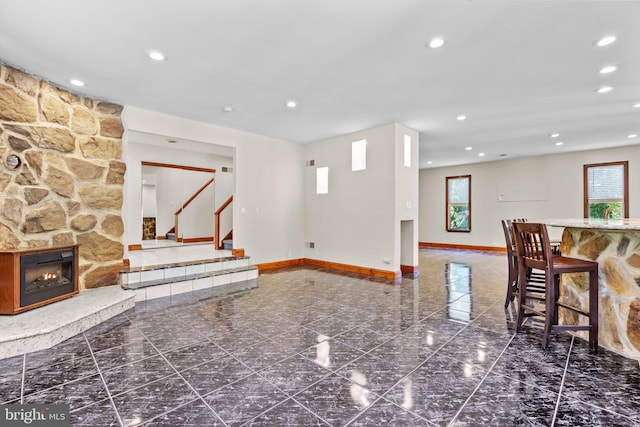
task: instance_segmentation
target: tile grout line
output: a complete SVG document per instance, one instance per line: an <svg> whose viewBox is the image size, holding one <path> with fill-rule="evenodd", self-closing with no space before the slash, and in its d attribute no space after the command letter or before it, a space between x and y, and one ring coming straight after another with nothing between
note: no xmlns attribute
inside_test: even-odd
<svg viewBox="0 0 640 427"><path fill-rule="evenodd" d="M482 385L486 379L491 373L495 366L514 340L516 336L515 332L509 341L505 346L499 355L489 368L486 373L478 384L456 413L451 420L447 425L449 426L453 426L453 423L463 410L467 404L479 389Z"/></svg>
<svg viewBox="0 0 640 427"><path fill-rule="evenodd" d="M169 413L174 410L187 405L197 400L201 400L223 424L223 425L228 426L228 425L209 404L203 397L182 375L176 368L155 345L139 327L125 314L125 316L137 330L141 333L144 338L158 353L162 358L188 386L192 391L196 394L197 398L175 408L173 408L169 411L164 412L153 417L141 424L145 424L161 416ZM194 329L193 330L204 337L205 336L198 331ZM185 347L189 347L189 344L184 346ZM221 347L225 352L227 351ZM163 378L170 377L168 376Z"/></svg>
<svg viewBox="0 0 640 427"><path fill-rule="evenodd" d="M470 322L463 327L440 346L436 349L422 362L412 370L405 375L388 388L384 393L379 394L377 399L370 404L367 408L357 415L348 421L346 425L353 423L359 416L379 401L384 399L384 395L385 396L395 387L400 384L403 380L416 371L425 364L439 352L443 348L457 336L470 326L474 322ZM426 421L431 423L432 422L413 411L403 408L408 412ZM453 360L458 361L458 360L449 356L443 356ZM400 407L394 401L389 401L394 405ZM343 376L343 378L347 379L347 380L352 382L350 379ZM509 343L513 340L513 336L509 342ZM483 311L482 314L488 310L488 307L487 310ZM339 372L338 375L342 376ZM487 373L490 372L490 368ZM401 334L395 335L397 336ZM504 351L506 350L506 346ZM369 353L367 352L365 355ZM345 367L347 366L349 365L345 365ZM500 355L498 358L499 359ZM454 418L455 420L455 415Z"/></svg>
<svg viewBox="0 0 640 427"><path fill-rule="evenodd" d="M24 404L24 388L26 373L26 352L23 356L22 371L21 381L20 400L20 405Z"/></svg>
<svg viewBox="0 0 640 427"><path fill-rule="evenodd" d="M551 423L551 427L555 425L556 420L558 411L559 410L560 400L562 396L562 391L564 387L565 380L569 363L570 357L572 350L575 338L576 337L572 335L570 347L567 356L564 369L557 400L556 403Z"/></svg>
<svg viewBox="0 0 640 427"><path fill-rule="evenodd" d="M120 426L125 426L122 419L116 406L111 393L108 387L96 358L87 337L84 331L82 334L88 347L93 361L99 374L106 391L112 407L116 414Z"/></svg>

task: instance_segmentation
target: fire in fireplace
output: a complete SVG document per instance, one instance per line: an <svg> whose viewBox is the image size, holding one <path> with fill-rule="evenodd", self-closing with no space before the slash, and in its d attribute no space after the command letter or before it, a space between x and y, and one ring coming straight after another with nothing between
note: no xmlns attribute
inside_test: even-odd
<svg viewBox="0 0 640 427"><path fill-rule="evenodd" d="M20 300L20 304L22 307L37 303L74 291L74 252L71 250L62 250L21 256L20 260L21 267Z"/></svg>
<svg viewBox="0 0 640 427"><path fill-rule="evenodd" d="M0 314L16 314L78 294L78 245L52 247L15 249L8 251L0 251L0 305Z"/></svg>

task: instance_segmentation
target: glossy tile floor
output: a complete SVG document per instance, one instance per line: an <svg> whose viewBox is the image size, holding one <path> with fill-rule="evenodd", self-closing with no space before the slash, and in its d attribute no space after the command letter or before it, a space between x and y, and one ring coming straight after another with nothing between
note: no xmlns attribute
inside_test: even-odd
<svg viewBox="0 0 640 427"><path fill-rule="evenodd" d="M452 250L420 250L421 276L395 285L316 269L301 268L282 270L259 276L259 288L224 297L196 294L151 301L48 350L1 361L0 394L2 403L70 403L72 426L133 425L174 426L430 426L551 425L564 426L640 426L640 372L638 362L602 349L596 356L589 353L585 341L566 334L554 335L550 348L542 351L540 330L534 324L515 336L513 329L513 311L503 309L506 274L505 255Z"/></svg>

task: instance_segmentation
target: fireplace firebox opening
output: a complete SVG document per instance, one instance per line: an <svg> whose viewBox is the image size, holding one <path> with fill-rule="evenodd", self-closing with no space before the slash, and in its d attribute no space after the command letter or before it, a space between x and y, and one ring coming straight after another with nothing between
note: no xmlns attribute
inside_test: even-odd
<svg viewBox="0 0 640 427"><path fill-rule="evenodd" d="M78 245L61 247L28 249L19 249L7 252L0 252L0 268L3 273L0 277L0 314L15 314L69 297L78 293Z"/></svg>
<svg viewBox="0 0 640 427"><path fill-rule="evenodd" d="M74 253L71 249L67 251L56 251L22 256L20 260L21 267L20 300L20 306L24 307L62 295L73 291L74 286L73 282L74 272Z"/></svg>

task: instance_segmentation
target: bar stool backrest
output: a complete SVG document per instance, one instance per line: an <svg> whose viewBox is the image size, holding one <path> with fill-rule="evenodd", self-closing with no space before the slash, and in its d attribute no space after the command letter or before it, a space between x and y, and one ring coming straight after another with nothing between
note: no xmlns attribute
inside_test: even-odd
<svg viewBox="0 0 640 427"><path fill-rule="evenodd" d="M520 222L514 222L513 225L515 237L516 248L520 261L525 267L548 271L548 266L552 264L551 260L553 256L546 225L538 223Z"/></svg>
<svg viewBox="0 0 640 427"><path fill-rule="evenodd" d="M508 256L512 257L516 257L515 248L515 242L514 238L515 238L513 227L513 221L509 219L502 219L501 222L505 238L507 252Z"/></svg>

